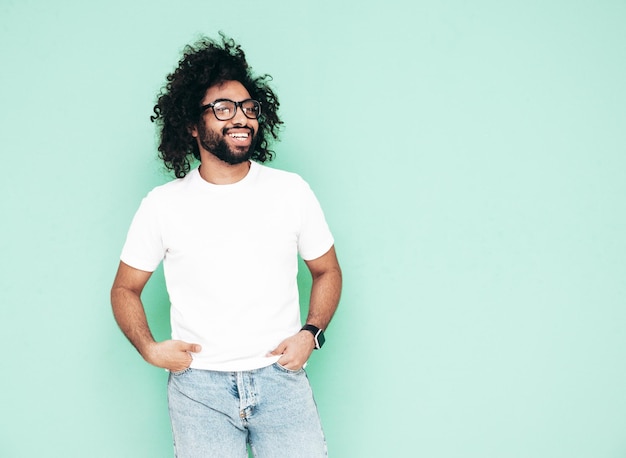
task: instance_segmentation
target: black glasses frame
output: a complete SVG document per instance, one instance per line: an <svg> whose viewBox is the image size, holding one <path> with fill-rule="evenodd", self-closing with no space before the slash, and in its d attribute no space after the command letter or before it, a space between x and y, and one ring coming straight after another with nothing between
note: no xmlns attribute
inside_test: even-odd
<svg viewBox="0 0 626 458"><path fill-rule="evenodd" d="M216 119L223 121L229 120L235 117L237 112L237 108L241 108L245 116L249 119L258 119L261 114L261 103L253 99L248 99L238 102L228 99L218 99L213 102L200 107L201 113L203 113L210 108L211 108L213 112ZM234 104L234 109L232 115L226 118L220 117L216 114L215 107L219 102L229 102ZM256 114L251 116L243 108L243 104L250 102L255 102L257 109Z"/></svg>

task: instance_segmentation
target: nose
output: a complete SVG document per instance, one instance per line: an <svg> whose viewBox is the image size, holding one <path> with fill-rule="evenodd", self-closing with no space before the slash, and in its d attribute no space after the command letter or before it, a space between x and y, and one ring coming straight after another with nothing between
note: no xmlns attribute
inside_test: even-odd
<svg viewBox="0 0 626 458"><path fill-rule="evenodd" d="M247 119L248 119L245 115L241 106L238 106L236 110L235 115L232 119L233 124L242 126L246 124L247 124Z"/></svg>

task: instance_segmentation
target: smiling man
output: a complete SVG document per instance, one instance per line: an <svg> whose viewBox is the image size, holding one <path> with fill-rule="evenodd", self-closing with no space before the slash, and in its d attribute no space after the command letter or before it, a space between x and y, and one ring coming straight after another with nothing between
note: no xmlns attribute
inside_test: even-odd
<svg viewBox="0 0 626 458"><path fill-rule="evenodd" d="M215 100L200 107L204 111L212 110L216 121L225 121L232 120L232 127L227 127L225 122L213 122L201 123L192 128L192 135L197 138L203 150L209 152L218 159L232 165L240 164L249 160L255 148L256 138L255 134L258 129L258 117L261 112L260 102L249 98L249 93L239 81L225 81L209 89L204 97L204 101ZM217 131L224 124L220 134L212 130L207 124L212 124ZM238 108L241 113L235 120ZM242 97L246 98L236 103L233 98L239 101Z"/></svg>
<svg viewBox="0 0 626 458"><path fill-rule="evenodd" d="M341 291L341 272L334 249L334 241L316 197L303 179L296 175L261 165L274 157L268 142L279 137L278 99L267 83L269 76L254 76L241 48L223 35L221 42L205 39L187 49L158 98L152 119L160 128L160 157L177 179L152 190L143 200L131 224L111 293L113 313L122 331L148 363L169 370L168 397L176 457L247 457L247 443L256 457L326 457L326 442L304 366L313 350L321 348L325 340L324 333L336 309ZM153 272L162 261L171 305L172 339L159 342L152 338L140 294ZM297 283L298 255L304 260L313 278L307 318L301 322ZM191 169L192 157L201 161L198 168Z"/></svg>

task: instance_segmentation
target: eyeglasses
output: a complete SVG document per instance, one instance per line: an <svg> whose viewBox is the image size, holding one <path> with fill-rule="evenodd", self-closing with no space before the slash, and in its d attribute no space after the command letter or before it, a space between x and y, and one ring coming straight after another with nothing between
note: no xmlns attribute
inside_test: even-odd
<svg viewBox="0 0 626 458"><path fill-rule="evenodd" d="M236 102L229 99L219 99L214 102L200 107L202 113L211 107L215 116L218 120L224 121L232 119L236 115L237 107L240 107L245 116L250 119L258 119L261 113L261 105L258 101L251 99L244 100L240 102Z"/></svg>

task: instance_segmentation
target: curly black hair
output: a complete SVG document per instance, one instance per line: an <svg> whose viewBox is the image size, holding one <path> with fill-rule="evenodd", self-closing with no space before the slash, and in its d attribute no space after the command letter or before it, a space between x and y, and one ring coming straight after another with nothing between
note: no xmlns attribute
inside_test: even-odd
<svg viewBox="0 0 626 458"><path fill-rule="evenodd" d="M279 106L278 99L267 83L273 79L268 75L255 76L246 60L244 52L236 42L220 32L221 43L205 37L194 44L186 46L176 69L167 76L167 83L162 89L153 110L155 114L149 118L160 128L159 158L163 160L167 169L173 171L177 178L183 178L190 170L190 155L200 160L200 154L196 139L190 134L190 128L198 123L201 115L200 104L208 88L226 81L239 81L246 89L252 98L260 102L262 107L262 113L259 119L258 140L251 158L259 162L263 162L274 159L274 152L269 149L270 136L277 141L281 122L277 113Z"/></svg>

